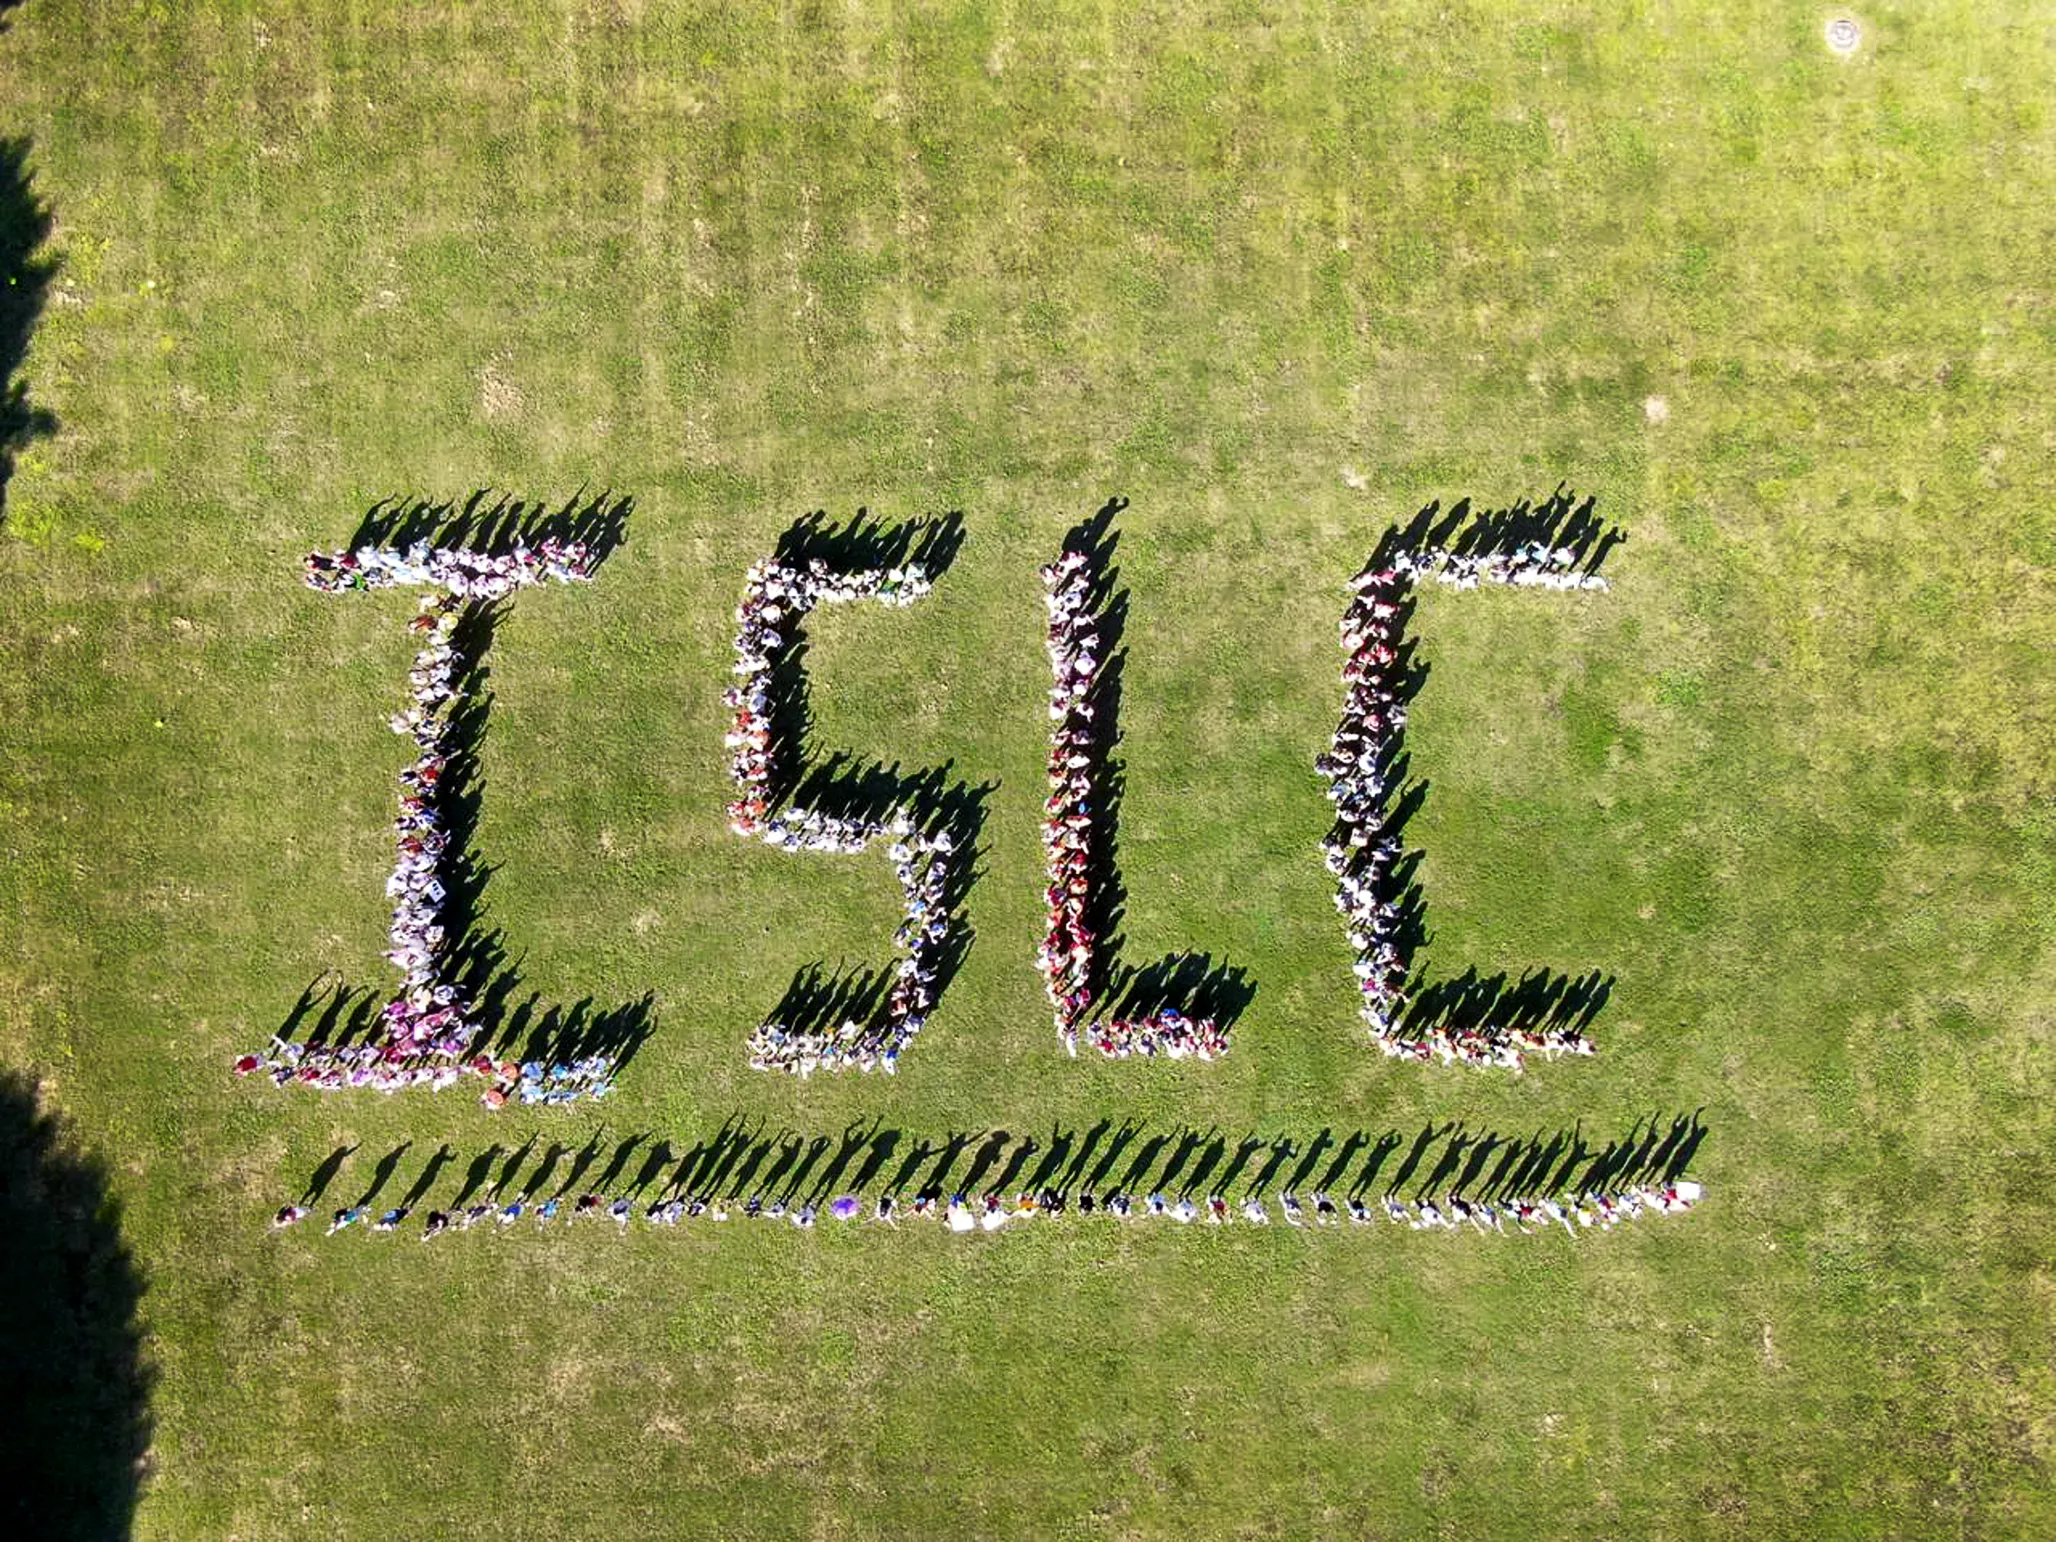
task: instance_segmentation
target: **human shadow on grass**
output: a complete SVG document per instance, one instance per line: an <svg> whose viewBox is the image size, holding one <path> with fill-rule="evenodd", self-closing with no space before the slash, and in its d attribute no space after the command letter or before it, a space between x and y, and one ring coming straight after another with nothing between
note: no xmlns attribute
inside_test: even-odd
<svg viewBox="0 0 2056 1542"><path fill-rule="evenodd" d="M149 1405L156 1375L145 1359L139 1313L145 1282L122 1237L120 1204L112 1195L107 1162L83 1145L67 1120L44 1105L36 1081L16 1071L0 1071L0 1235L6 1238L0 1272L0 1525L0 1535L43 1542L114 1542L129 1537L148 1459L152 1426Z"/></svg>
<svg viewBox="0 0 2056 1542"><path fill-rule="evenodd" d="M0 292L0 514L5 512L7 490L18 454L34 439L52 434L58 425L52 412L29 401L27 383L18 376L58 264L54 258L40 254L53 226L50 211L34 191L28 161L30 142L27 138L0 138L0 274L6 281Z"/></svg>
<svg viewBox="0 0 2056 1542"><path fill-rule="evenodd" d="M1611 553L1628 539L1625 531L1599 518L1596 495L1580 497L1565 484L1539 501L1524 498L1500 509L1478 508L1469 498L1459 499L1445 510L1438 499L1425 504L1405 527L1390 526L1372 552L1371 567L1385 567L1400 553L1440 548L1469 557L1510 556L1533 544L1563 554L1567 565L1596 576Z"/></svg>
<svg viewBox="0 0 2056 1542"><path fill-rule="evenodd" d="M1241 1131L1101 1119L1083 1130L1056 1124L1046 1132L956 1131L917 1137L872 1115L828 1134L754 1126L738 1113L709 1135L688 1142L641 1132L609 1142L596 1131L556 1191L635 1199L654 1207L669 1201L819 1203L838 1192L883 1193L904 1197L1030 1193L1068 1199L1085 1194L1252 1197L1278 1192L1416 1200L1447 1195L1480 1201L1618 1191L1635 1185L1675 1183L1685 1176L1707 1134L1699 1112L1647 1115L1610 1140L1588 1138L1583 1127L1522 1132L1432 1122L1415 1131L1352 1129ZM524 1201L541 1192L565 1150L555 1143L526 1180L521 1172L537 1142L518 1147L489 1146L472 1160L450 1206L458 1209L482 1190L495 1201L510 1192ZM409 1194L409 1203L424 1198L447 1159L444 1148Z"/></svg>
<svg viewBox="0 0 2056 1542"><path fill-rule="evenodd" d="M996 780L975 787L952 776L954 762L916 773L839 749L822 756L811 743L812 719L804 661L807 644L804 616L794 616L780 628L780 643L767 654L770 742L767 802L773 812L807 812L878 827L902 817L927 842L946 836L941 899L945 930L940 941L923 950L929 965L927 1014L939 1003L966 955L974 934L964 917L965 900L981 875L979 838ZM861 510L848 521L831 522L819 511L792 524L779 538L773 553L781 565L818 572L846 573L919 566L934 580L952 563L965 538L961 513L885 524ZM900 965L850 967L816 960L797 971L767 1020L796 1036L829 1033L848 1026L869 1039L887 1028Z"/></svg>
<svg viewBox="0 0 2056 1542"><path fill-rule="evenodd" d="M1613 978L1594 970L1576 979L1542 970L1527 970L1511 984L1503 971L1485 978L1473 967L1459 976L1423 983L1411 1000L1404 1018L1409 1034L1446 1031L1459 1032L1490 1026L1540 1031L1559 1028L1582 1035L1610 998Z"/></svg>
<svg viewBox="0 0 2056 1542"><path fill-rule="evenodd" d="M588 997L571 1004L545 1002L536 991L522 992L521 961L510 957L505 933L486 924L485 892L495 869L480 859L473 844L483 805L482 753L492 708L488 654L511 601L474 599L461 604L451 642L454 696L441 745L444 760L432 801L447 843L436 870L445 892L438 917L445 939L437 957L436 976L471 1006L467 1018L479 1028L471 1052L494 1060L566 1066L593 1057L609 1058L619 1074L654 1030L654 994L605 1007ZM488 506L481 491L459 509L421 502L375 506L358 535L369 544L402 545L419 538L440 546L499 552L555 533L589 541L596 566L623 541L631 500L604 495L554 511L506 500ZM385 995L322 976L306 987L275 1036L284 1044L303 1038L310 1049L342 1049L369 1044L379 1033Z"/></svg>
<svg viewBox="0 0 2056 1542"><path fill-rule="evenodd" d="M816 510L789 525L775 542L774 555L780 565L805 569L819 562L828 572L839 573L913 567L924 568L932 580L951 564L965 540L965 524L961 511L949 511L939 516L885 523L860 506L854 517L832 522L824 510Z"/></svg>
<svg viewBox="0 0 2056 1542"><path fill-rule="evenodd" d="M380 1159L366 1188L355 1203L359 1207L368 1206L381 1194L397 1170L405 1154L413 1144L410 1140L402 1143Z"/></svg>
<svg viewBox="0 0 2056 1542"><path fill-rule="evenodd" d="M1421 876L1424 852L1405 849L1405 830L1427 800L1430 782L1414 775L1402 725L1372 739L1345 717L1334 748L1344 763L1366 748L1376 750L1367 779L1376 792L1356 791L1340 800L1330 839L1347 841L1351 829L1368 825L1393 842L1399 855L1372 885L1378 898L1394 907L1391 937L1405 981L1405 1004L1398 1015L1402 1040L1421 1041L1466 1034L1558 1033L1578 1042L1611 996L1614 977L1594 969L1576 977L1527 968L1512 982L1504 971L1486 977L1473 967L1454 979L1435 979L1418 965L1421 952L1432 940L1427 899ZM1581 574L1596 575L1626 534L1598 517L1595 497L1579 497L1561 484L1541 502L1522 500L1502 509L1478 509L1466 498L1444 510L1438 501L1423 506L1405 528L1392 524L1376 543L1365 573L1386 569L1402 554L1444 550L1475 558L1514 555L1539 544ZM1399 639L1381 675L1401 722L1428 679L1429 668L1410 629L1418 605L1415 584L1409 579L1389 601L1397 610L1388 634Z"/></svg>
<svg viewBox="0 0 2056 1542"><path fill-rule="evenodd" d="M318 1203L350 1157L360 1148L358 1143L336 1147L310 1175L307 1184L299 1196L299 1203L306 1205ZM429 1169L431 1176L440 1170L440 1163L432 1163Z"/></svg>
<svg viewBox="0 0 2056 1542"><path fill-rule="evenodd" d="M446 1143L440 1145L399 1202L399 1206L404 1209L411 1209L418 1205L433 1189L444 1167L455 1159L456 1152Z"/></svg>
<svg viewBox="0 0 2056 1542"><path fill-rule="evenodd" d="M1121 961L1127 897L1118 856L1120 809L1125 787L1125 763L1113 753L1121 742L1120 715L1127 652L1122 642L1131 599L1128 589L1117 587L1118 569L1112 561L1120 537L1113 525L1130 501L1118 494L1064 536L1061 559L1082 558L1077 577L1083 582L1090 651L1098 662L1076 711L1090 726L1089 733L1069 750L1065 769L1077 802L1089 810L1084 863L1084 923L1093 943L1084 984L1091 1006L1078 1025L1089 1040L1096 1020L1148 1020L1173 1012L1194 1020L1211 1020L1225 1033L1255 997L1256 985L1243 967L1215 963L1210 953L1183 951L1142 966Z"/></svg>
<svg viewBox="0 0 2056 1542"><path fill-rule="evenodd" d="M593 494L582 488L556 507L539 498L522 498L488 487L476 489L462 500L436 500L416 495L390 495L368 508L348 543L352 551L366 546L402 549L420 543L436 550L466 551L484 555L508 555L519 549L535 549L545 540L584 543L596 568L624 543L634 498L608 490Z"/></svg>

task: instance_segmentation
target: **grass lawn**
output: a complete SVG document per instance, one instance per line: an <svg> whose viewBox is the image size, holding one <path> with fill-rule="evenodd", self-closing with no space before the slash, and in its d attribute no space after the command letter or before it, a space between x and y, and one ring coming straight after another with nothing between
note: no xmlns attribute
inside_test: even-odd
<svg viewBox="0 0 2056 1542"><path fill-rule="evenodd" d="M2056 1141L2056 666L2056 287L2056 34L2041 6L1944 0L1861 6L1862 48L1836 58L1816 6L825 4L31 3L0 33L0 348L12 445L0 566L0 1053L66 1120L65 1194L97 1170L139 1287L149 1449L135 1496L118 1419L81 1428L46 1535L260 1539L2030 1537L2056 1533L2056 1218L2046 1168ZM1348 1137L1614 1141L1697 1114L1701 1211L1583 1241L1050 1224L996 1237L740 1226L411 1241L264 1229L339 1147L330 1205L437 1168L432 1199L557 1143L641 1163L739 1120L774 1141L891 1130L900 1155L953 1132L1075 1142L1099 1122L1338 1154ZM488 913L542 1003L653 1001L653 1031L608 1103L489 1115L468 1096L285 1095L228 1074L322 970L378 986L409 595L313 595L296 569L387 497L462 498L485 486L526 498L631 497L626 541L591 587L524 594L493 640L479 832ZM742 571L805 512L963 513L963 550L920 605L825 609L809 622L815 744L993 787L963 968L894 1080L752 1074L742 1043L803 965L883 962L899 901L884 860L788 857L727 833L723 688ZM1367 1045L1319 852L1343 585L1383 530L1434 500L1498 507L1566 484L1624 530L1605 595L1428 592L1415 625L1431 673L1409 724L1434 969L1610 975L1595 1057L1508 1076L1390 1063ZM1130 963L1189 947L1246 969L1257 990L1217 1065L1066 1060L1035 976L1047 722L1038 563L1115 494L1128 613L1120 845ZM79 1290L55 1226L8 1289ZM10 1090L0 1140L40 1161L55 1137Z"/></svg>

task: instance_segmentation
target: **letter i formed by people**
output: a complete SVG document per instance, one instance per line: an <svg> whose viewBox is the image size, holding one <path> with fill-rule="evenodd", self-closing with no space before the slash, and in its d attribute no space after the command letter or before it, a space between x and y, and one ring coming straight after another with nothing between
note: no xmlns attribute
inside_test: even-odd
<svg viewBox="0 0 2056 1542"><path fill-rule="evenodd" d="M473 889L460 813L472 802L475 750L484 728L483 661L496 627L517 592L591 580L599 559L584 541L550 537L493 551L441 546L372 544L307 559L305 581L318 592L337 594L411 588L426 591L408 630L417 643L404 702L388 725L413 746L413 759L400 775L395 864L386 889L393 907L386 958L400 974L399 985L362 1043L290 1042L281 1033L268 1052L240 1057L238 1072L266 1071L280 1085L396 1091L423 1086L441 1089L470 1074L487 1080L486 1101L497 1107L520 1087L524 1100L561 1103L600 1093L608 1084L608 1067L590 1060L583 1066L498 1067L479 1053L482 1033L458 976L465 942L461 897Z"/></svg>

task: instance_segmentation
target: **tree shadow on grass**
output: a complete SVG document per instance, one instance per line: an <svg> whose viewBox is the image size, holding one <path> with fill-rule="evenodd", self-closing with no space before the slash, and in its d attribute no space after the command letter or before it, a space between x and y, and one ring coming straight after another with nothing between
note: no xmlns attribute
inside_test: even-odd
<svg viewBox="0 0 2056 1542"><path fill-rule="evenodd" d="M154 1375L144 1362L138 1312L145 1285L121 1238L119 1205L110 1195L106 1163L81 1147L65 1119L42 1106L35 1081L19 1073L0 1070L0 1237L6 1238L0 1266L0 1535L39 1542L107 1542L129 1536L152 1430L148 1406Z"/></svg>
<svg viewBox="0 0 2056 1542"><path fill-rule="evenodd" d="M53 258L36 255L52 229L51 213L34 192L27 162L30 141L25 138L0 139L0 273L6 284L0 291L0 511L4 511L7 491L17 454L33 439L54 433L57 421L48 410L30 404L26 382L17 378L58 263Z"/></svg>

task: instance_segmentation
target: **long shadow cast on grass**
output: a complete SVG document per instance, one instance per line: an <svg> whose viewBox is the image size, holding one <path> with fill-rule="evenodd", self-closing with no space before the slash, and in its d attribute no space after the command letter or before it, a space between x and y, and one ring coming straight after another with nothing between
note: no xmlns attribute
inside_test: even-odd
<svg viewBox="0 0 2056 1542"><path fill-rule="evenodd" d="M1611 1139L1588 1138L1582 1126L1524 1133L1432 1123L1417 1130L1228 1131L1179 1125L1155 1129L1132 1120L1020 1133L1003 1129L914 1136L874 1115L829 1134L765 1128L736 1113L708 1135L689 1141L638 1132L607 1143L597 1131L555 1192L634 1197L654 1205L670 1198L820 1202L844 1190L909 1196L1030 1192L1070 1197L1081 1193L1258 1196L1277 1191L1413 1199L1451 1195L1479 1201L1604 1191L1683 1179L1704 1142L1701 1112L1651 1113ZM475 1157L449 1205L458 1208L478 1193L535 1195L556 1171L565 1148L555 1145L525 1181L519 1173L536 1141L512 1152L496 1143ZM409 1193L410 1202L426 1197L447 1158L444 1147ZM407 1145L381 1157L373 1173L374 1192L391 1177ZM316 1169L324 1187L342 1152Z"/></svg>

